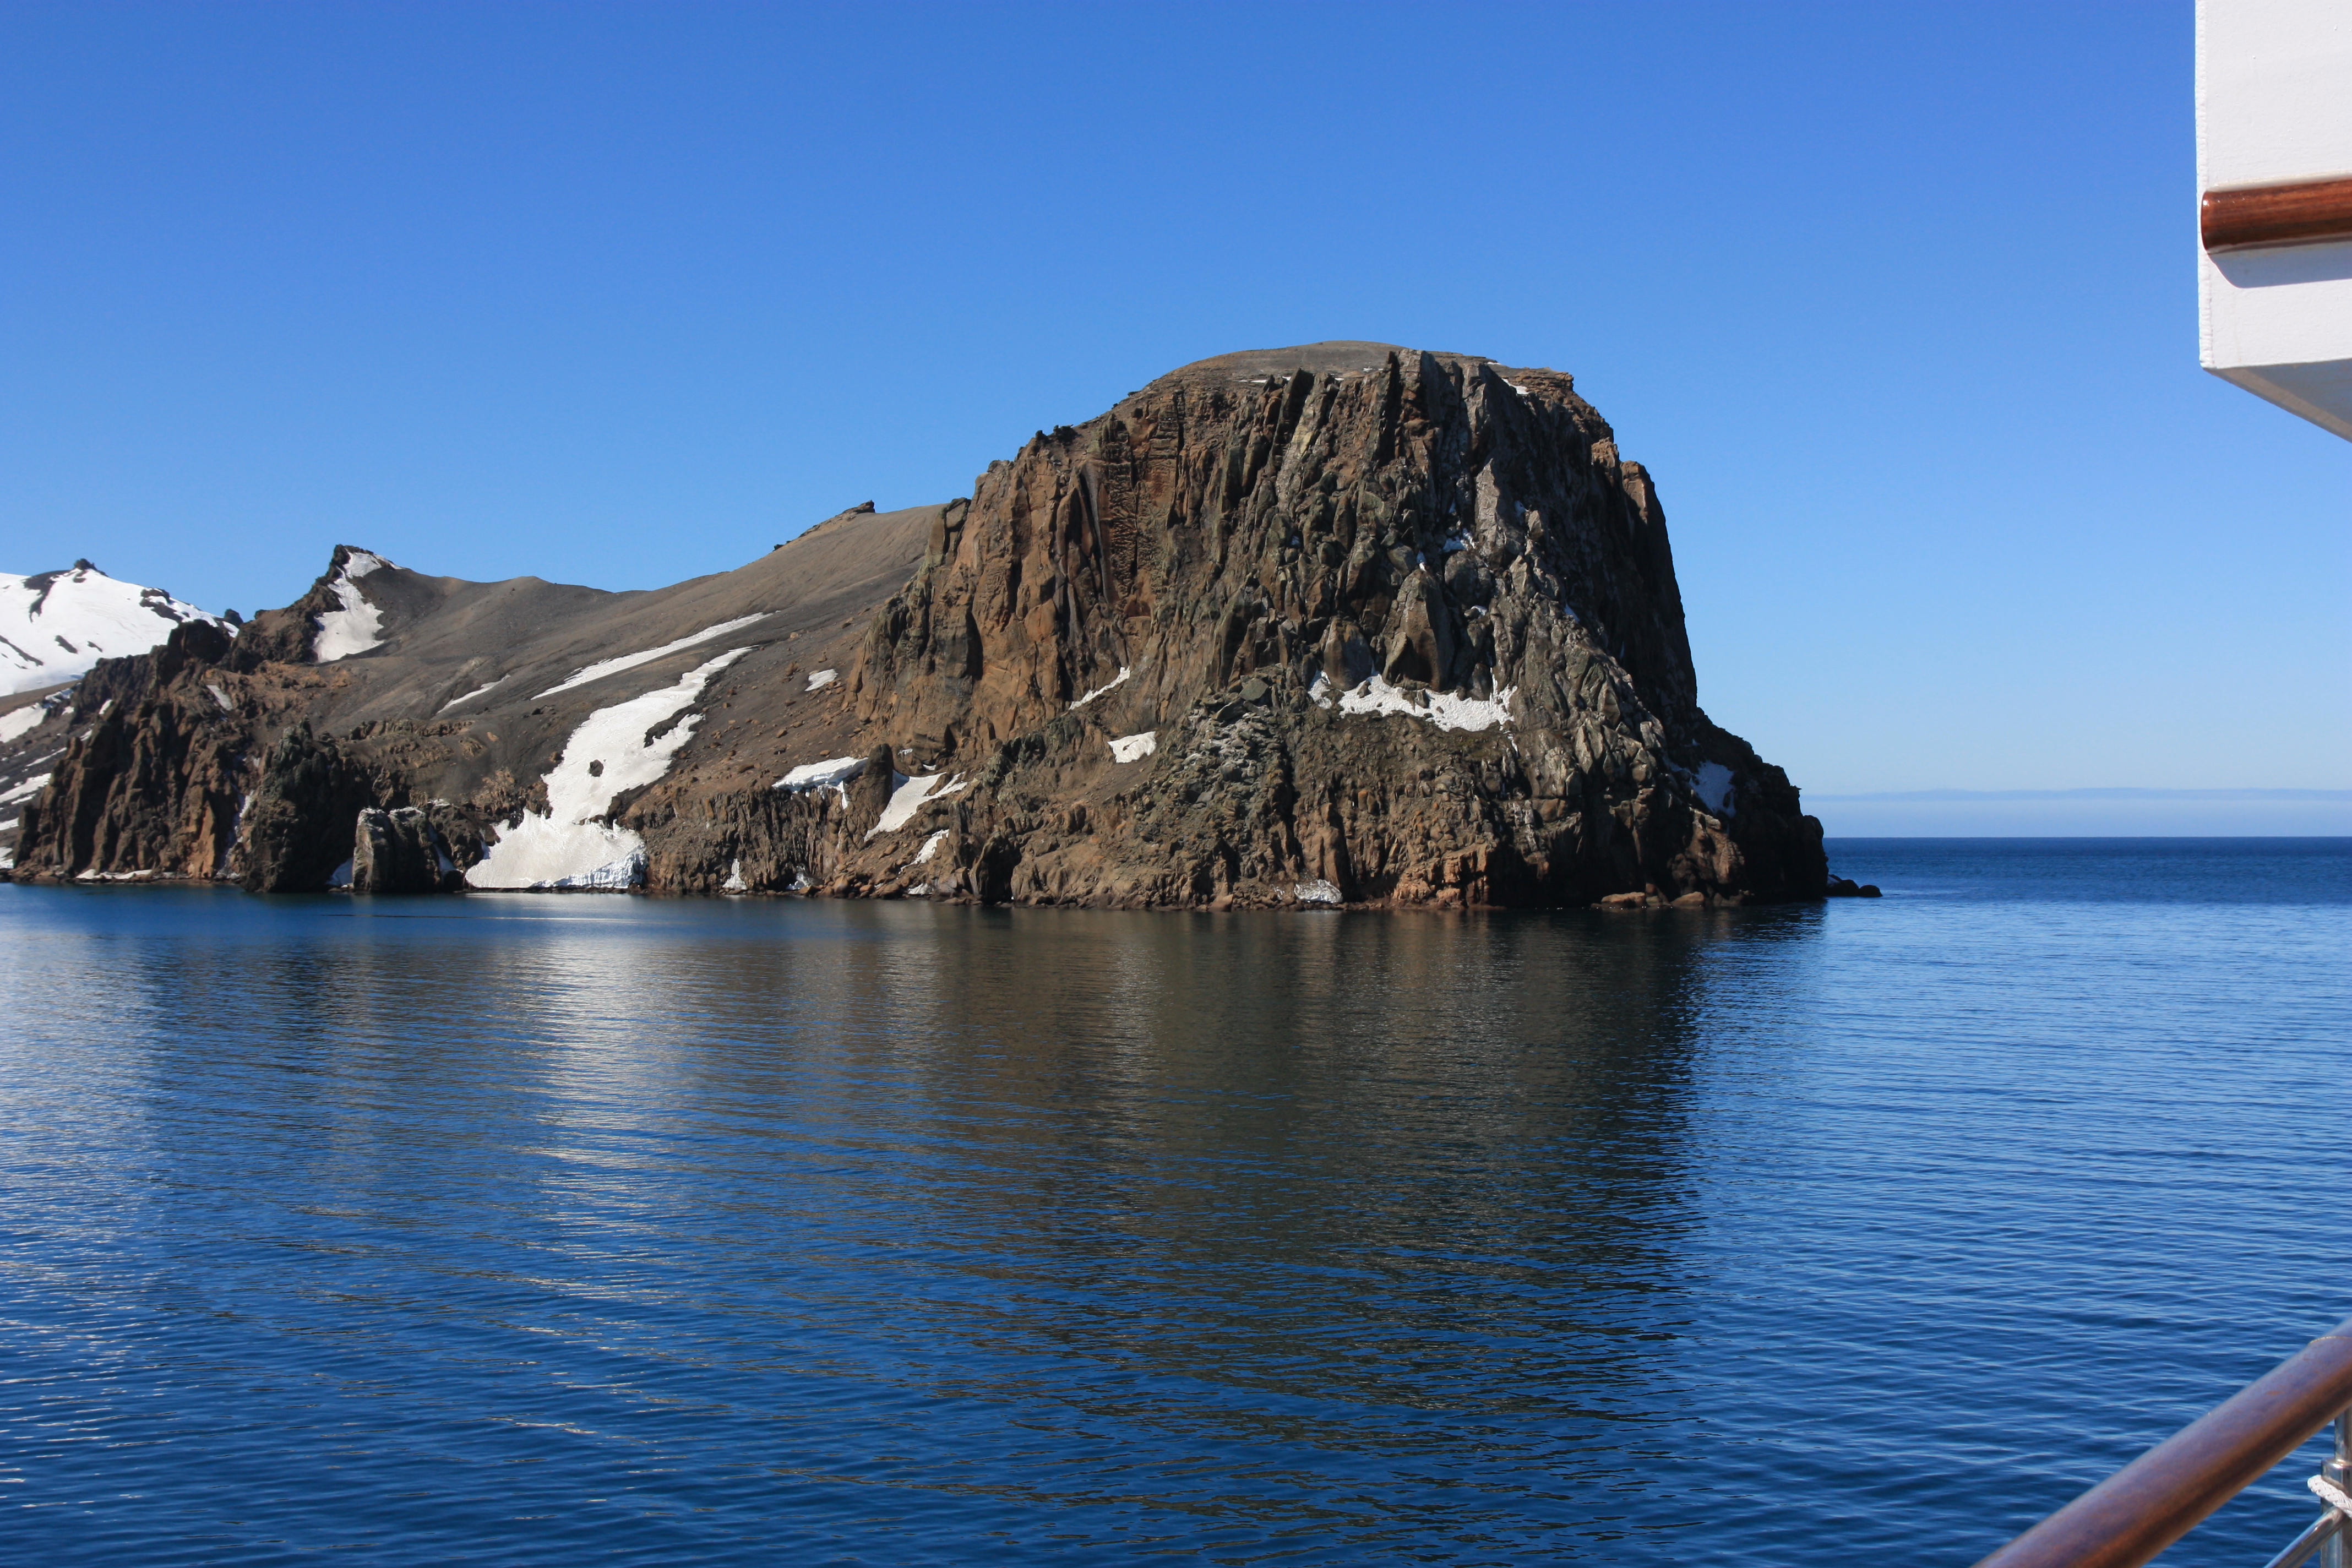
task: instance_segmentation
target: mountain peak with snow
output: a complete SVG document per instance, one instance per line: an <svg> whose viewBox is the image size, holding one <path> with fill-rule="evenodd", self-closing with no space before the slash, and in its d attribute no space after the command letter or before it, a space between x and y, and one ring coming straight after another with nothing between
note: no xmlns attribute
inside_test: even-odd
<svg viewBox="0 0 2352 1568"><path fill-rule="evenodd" d="M175 598L163 589L112 579L88 561L79 559L69 567L21 577L0 575L0 695L15 694L72 681L89 671L100 659L143 653L162 644L175 626L198 619L230 628L230 621Z"/></svg>

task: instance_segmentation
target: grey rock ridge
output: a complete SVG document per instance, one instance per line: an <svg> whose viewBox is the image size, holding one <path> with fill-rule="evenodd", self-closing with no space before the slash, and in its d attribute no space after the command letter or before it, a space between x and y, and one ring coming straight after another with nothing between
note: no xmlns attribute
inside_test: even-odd
<svg viewBox="0 0 2352 1568"><path fill-rule="evenodd" d="M429 577L344 545L304 598L236 629L192 622L153 653L101 663L0 751L0 794L26 790L15 855L20 878L226 878L259 890L635 887L666 892L799 892L1127 906L1560 906L1820 899L1829 889L1820 828L1784 774L1700 710L1664 515L1649 478L1562 373L1350 342L1227 355L1173 371L1083 426L1054 428L978 477L971 498L887 513L857 506L735 570L646 594Z"/></svg>

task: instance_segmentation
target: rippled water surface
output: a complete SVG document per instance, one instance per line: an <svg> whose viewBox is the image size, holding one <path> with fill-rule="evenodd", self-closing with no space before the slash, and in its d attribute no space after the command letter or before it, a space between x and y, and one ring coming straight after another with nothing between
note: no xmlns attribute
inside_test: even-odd
<svg viewBox="0 0 2352 1568"><path fill-rule="evenodd" d="M1835 843L1832 864L1888 895L1812 909L1501 917L1148 915L585 896L269 900L210 890L0 889L0 1539L14 1562L956 1563L987 1561L1968 1563L2352 1310L2352 841ZM2311 1516L2286 1467L2166 1560L2257 1563Z"/></svg>

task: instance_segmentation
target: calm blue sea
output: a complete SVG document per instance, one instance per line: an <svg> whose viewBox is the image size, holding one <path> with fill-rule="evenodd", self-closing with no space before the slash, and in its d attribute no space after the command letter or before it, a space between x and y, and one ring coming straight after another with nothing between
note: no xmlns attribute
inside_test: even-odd
<svg viewBox="0 0 2352 1568"><path fill-rule="evenodd" d="M1501 917L1160 915L593 896L267 900L209 889L0 888L0 1556L23 1563L1968 1563L2352 1311L2352 840L1834 841L1832 867L1887 895L1804 909ZM2284 1468L2166 1559L2179 1564L2257 1563L2311 1518L2303 1467Z"/></svg>

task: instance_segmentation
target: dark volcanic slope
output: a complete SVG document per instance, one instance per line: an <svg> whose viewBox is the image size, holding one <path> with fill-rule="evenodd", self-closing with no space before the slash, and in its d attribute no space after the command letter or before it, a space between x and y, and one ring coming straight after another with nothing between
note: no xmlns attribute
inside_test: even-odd
<svg viewBox="0 0 2352 1568"><path fill-rule="evenodd" d="M971 500L887 515L847 513L749 567L648 595L426 578L344 550L309 596L226 638L193 630L158 655L100 667L19 753L77 736L25 820L22 873L235 875L257 887L318 886L353 850L362 886L429 886L441 855L474 886L634 885L1121 902L1564 904L1615 896L1723 900L1819 896L1826 879L1818 829L1784 776L1700 711L1664 518L1648 479L1564 374L1366 342L1223 355L1167 374L1086 426L1046 432L979 478Z"/></svg>

